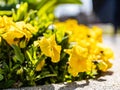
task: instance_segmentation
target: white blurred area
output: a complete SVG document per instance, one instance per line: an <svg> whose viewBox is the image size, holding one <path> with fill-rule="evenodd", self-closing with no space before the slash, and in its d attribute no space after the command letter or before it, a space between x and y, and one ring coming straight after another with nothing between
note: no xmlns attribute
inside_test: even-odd
<svg viewBox="0 0 120 90"><path fill-rule="evenodd" d="M112 24L110 23L105 24L103 23L99 23L99 19L95 14L93 11L93 5L92 0L81 0L83 4L80 5L76 4L67 4L59 5L55 10L55 15L58 19L59 17L61 21L63 21L69 18L70 17L77 19L79 23L89 25L95 25L101 28L102 28L103 32L104 33L108 33L106 34L113 33L114 33L114 28Z"/></svg>
<svg viewBox="0 0 120 90"><path fill-rule="evenodd" d="M59 5L55 10L55 14L57 18L58 16L58 18L62 16L75 16L79 14L79 13L83 13L89 16L92 12L93 10L92 0L81 0L83 4L82 5L74 4L67 4Z"/></svg>

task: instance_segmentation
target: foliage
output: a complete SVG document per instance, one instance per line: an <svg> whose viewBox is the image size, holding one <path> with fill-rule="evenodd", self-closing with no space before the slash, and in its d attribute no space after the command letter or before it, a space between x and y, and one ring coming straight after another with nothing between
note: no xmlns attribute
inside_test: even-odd
<svg viewBox="0 0 120 90"><path fill-rule="evenodd" d="M64 22L58 22L56 21L51 9L49 12L48 8L53 7L57 5L56 3L69 3L67 2L74 3L81 3L77 1L79 0L51 0L51 2L47 2L50 0L41 0L40 5L38 10L37 4L35 10L30 9L29 6L32 2L32 0L26 0L29 2L21 3L20 8L12 10L12 13L11 17L5 16L0 16L0 23L1 21L0 28L0 88L20 87L27 86L41 85L45 84L65 82L71 82L77 80L81 80L90 78L94 78L98 75L103 71L104 72L108 70L112 65L110 61L113 57L113 53L111 49L107 47L105 47L102 43L102 30L96 26L92 27L84 26L85 25L80 25L74 20L68 20Z"/></svg>

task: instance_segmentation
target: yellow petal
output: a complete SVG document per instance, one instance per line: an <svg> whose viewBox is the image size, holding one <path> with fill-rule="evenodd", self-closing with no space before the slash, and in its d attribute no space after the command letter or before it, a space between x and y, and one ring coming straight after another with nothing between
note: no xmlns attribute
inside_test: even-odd
<svg viewBox="0 0 120 90"><path fill-rule="evenodd" d="M40 48L43 54L45 54L47 56L51 56L51 48L50 43L44 36L40 41L39 46L40 44Z"/></svg>
<svg viewBox="0 0 120 90"><path fill-rule="evenodd" d="M57 62L60 60L60 56L61 46L53 46L52 48L52 52L51 59L52 57L52 62L56 63Z"/></svg>
<svg viewBox="0 0 120 90"><path fill-rule="evenodd" d="M76 77L78 74L78 72L73 69L74 68L68 67L68 71L72 76Z"/></svg>
<svg viewBox="0 0 120 90"><path fill-rule="evenodd" d="M20 31L10 31L2 35L3 39L5 39L9 45L15 44L13 45L18 45L18 43L20 39L21 38L25 35L24 34L19 32Z"/></svg>
<svg viewBox="0 0 120 90"><path fill-rule="evenodd" d="M55 35L52 35L51 37L47 39L44 37L40 40L40 45L39 43L42 53L43 51L43 55L44 54L52 59L51 60L51 61L56 63L57 62L61 59L60 58L61 46L57 45L56 41L55 40Z"/></svg>
<svg viewBox="0 0 120 90"><path fill-rule="evenodd" d="M40 61L36 67L36 71L41 71L41 70L43 67L45 63L45 60L41 60L43 61Z"/></svg>

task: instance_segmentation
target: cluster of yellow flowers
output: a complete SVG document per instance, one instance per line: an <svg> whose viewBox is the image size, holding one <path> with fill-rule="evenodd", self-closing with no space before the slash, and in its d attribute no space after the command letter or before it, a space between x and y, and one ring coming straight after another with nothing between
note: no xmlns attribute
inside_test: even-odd
<svg viewBox="0 0 120 90"><path fill-rule="evenodd" d="M45 55L46 57L50 57L52 62L55 63L59 62L61 58L61 54L62 46L57 44L56 40L56 38L58 42L62 41L65 36L66 35L67 35L69 40L68 41L69 47L65 48L63 51L68 54L69 54L68 62L69 66L68 68L68 72L74 76L77 76L79 72L88 72L88 73L96 70L96 68L99 68L99 70L104 71L108 70L112 65L113 64L109 61L114 57L112 50L109 48L104 46L102 42L102 30L99 28L95 26L90 27L83 25L79 25L76 20L68 20L64 22L57 22L53 25L55 25L56 32L48 37L42 36L43 37L39 40L34 40L34 46L36 46L40 47L41 55ZM5 16L1 17L0 18L0 23L1 21L0 28L0 38L3 38L10 46L14 44L15 45L20 47L21 48L25 48L30 39L33 35L34 34L36 34L38 30L31 25L21 21L22 22L13 22L12 19ZM36 71L41 71L41 70L45 63L45 60L41 60L36 67Z"/></svg>
<svg viewBox="0 0 120 90"><path fill-rule="evenodd" d="M79 25L76 20L68 20L64 22L59 22L55 23L57 29L59 30L59 29L64 27L64 32L68 34L69 38L69 43L71 47L70 48L64 50L68 55L69 53L69 62L68 60L69 66L68 70L73 76L77 76L79 72L90 72L96 69L97 68L102 71L105 71L111 67L112 65L110 61L111 58L112 60L114 56L112 50L109 48L103 45L102 40L102 30L98 27L96 26L88 27L84 25Z"/></svg>
<svg viewBox="0 0 120 90"><path fill-rule="evenodd" d="M0 23L1 21L0 28L0 37L4 39L5 41L6 39L6 42L10 45L14 44L15 45L20 46L20 48L24 48L32 36L33 33L34 35L37 31L37 29L32 26L33 25L27 24L26 23L22 21L20 22L15 22L17 23L13 22L12 18L5 16L1 17L0 15Z"/></svg>

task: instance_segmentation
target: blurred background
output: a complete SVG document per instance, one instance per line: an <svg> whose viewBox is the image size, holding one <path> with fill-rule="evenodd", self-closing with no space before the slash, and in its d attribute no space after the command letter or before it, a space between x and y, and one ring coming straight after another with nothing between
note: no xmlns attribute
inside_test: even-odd
<svg viewBox="0 0 120 90"><path fill-rule="evenodd" d="M80 24L91 25L97 25L102 28L103 28L104 33L110 33L115 34L119 33L120 19L120 5L119 7L120 3L120 0L81 0L82 2L82 4L81 5L75 4L61 4L56 7L54 11L55 16L61 21L62 21L66 20L70 18L78 20L78 21ZM17 8L19 7L19 3L23 2L27 2L26 1L30 3L31 7L30 5L30 8L36 8L35 4L31 4L32 3L40 2L42 0L0 0L0 10L11 10L13 8ZM70 0L66 0L68 1ZM0 13L1 15L1 11ZM9 12L8 13L9 15Z"/></svg>
<svg viewBox="0 0 120 90"><path fill-rule="evenodd" d="M115 34L119 33L120 19L120 0L81 0L83 4L81 5L71 5L69 4L65 5L61 5L57 7L55 11L55 15L62 21L67 20L65 19L72 18L77 19L79 23L89 25L96 25L100 27L105 31L102 32L107 33Z"/></svg>

